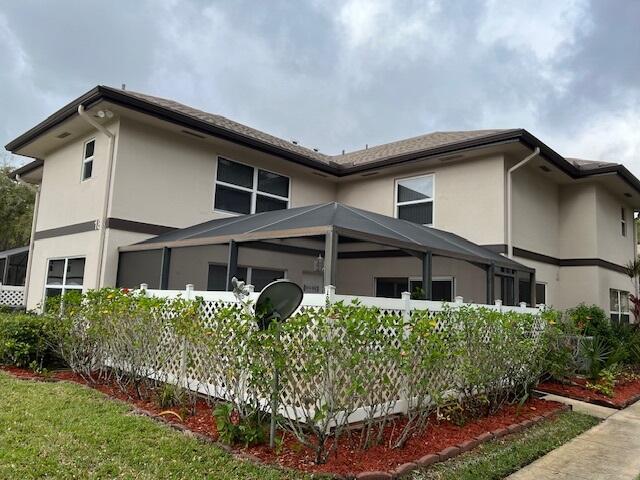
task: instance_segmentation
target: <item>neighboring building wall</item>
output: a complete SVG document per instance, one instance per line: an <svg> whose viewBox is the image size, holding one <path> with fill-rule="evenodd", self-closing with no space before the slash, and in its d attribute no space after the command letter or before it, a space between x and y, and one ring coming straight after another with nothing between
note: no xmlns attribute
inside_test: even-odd
<svg viewBox="0 0 640 480"><path fill-rule="evenodd" d="M355 180L345 180L339 184L336 201L389 216L395 217L395 180L422 175L434 174L434 227L453 232L479 244L503 244L505 239L504 218L504 161L502 155L405 170L400 173L384 173Z"/></svg>

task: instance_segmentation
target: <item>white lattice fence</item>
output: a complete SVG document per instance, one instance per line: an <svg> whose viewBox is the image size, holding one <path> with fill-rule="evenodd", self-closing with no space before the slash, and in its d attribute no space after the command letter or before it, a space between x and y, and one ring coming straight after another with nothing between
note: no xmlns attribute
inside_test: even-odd
<svg viewBox="0 0 640 480"><path fill-rule="evenodd" d="M0 284L0 306L19 307L24 306L24 300L25 296L24 291L25 290L23 286L9 286Z"/></svg>
<svg viewBox="0 0 640 480"><path fill-rule="evenodd" d="M406 413L415 400L406 396L411 382L428 381L435 392L456 389L456 357L453 344L441 368L427 371L419 366L409 373L405 370L401 371L397 359L376 354L386 349L397 350L404 335L410 334L407 329L413 315L424 315L433 319L433 332L448 334L453 331L442 316L435 315L446 309L452 311L465 305L459 297L454 303L411 300L408 294L399 299L341 296L328 289L326 295L318 294L305 295L302 305L294 316L302 313L311 314L312 319L293 335L286 334L281 338L289 361L281 378L280 414L293 419L309 418L309 408L320 408L328 402L335 406L350 404L346 414L353 423L368 418L396 413ZM267 393L250 390L249 369L245 366L249 362L248 339L257 326L245 318L240 320L243 307L231 292L195 292L190 286L184 291L147 290L148 295L169 298L180 296L189 299L202 298L200 318L209 330L226 333L221 337L228 339L213 346L206 342L188 341L178 336L168 324L164 324L158 347L157 362L151 366L150 376L162 381L179 384L212 397L268 408ZM348 304L355 300L365 306L377 306L380 310L380 327L374 341L350 343L346 341L348 333L342 327L328 330L319 328L320 321L313 321L313 313L317 313L329 303L342 302ZM314 376L305 375L306 347L310 341L327 334L339 345L361 354L362 362L348 370L341 364L339 355ZM370 383L363 386L363 393L354 396L350 381L357 371L368 373ZM504 307L498 304L492 306L480 305L470 306L537 315L540 310L526 307ZM543 326L541 322L529 332L523 332L536 338ZM226 315L219 315L221 309L226 309ZM251 294L250 299L255 301L257 294ZM486 341L490 341L490 333L486 332ZM327 385L332 385L332 390L328 392Z"/></svg>

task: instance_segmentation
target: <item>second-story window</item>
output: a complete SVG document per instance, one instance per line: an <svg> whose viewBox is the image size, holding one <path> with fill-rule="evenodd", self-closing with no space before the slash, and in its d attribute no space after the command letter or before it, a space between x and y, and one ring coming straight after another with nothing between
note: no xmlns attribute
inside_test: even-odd
<svg viewBox="0 0 640 480"><path fill-rule="evenodd" d="M627 233L627 225L625 215L625 208L621 206L621 232L622 236L626 237Z"/></svg>
<svg viewBox="0 0 640 480"><path fill-rule="evenodd" d="M434 175L426 175L422 176L397 180L396 185L396 217L402 219L424 225L433 225L433 205Z"/></svg>
<svg viewBox="0 0 640 480"><path fill-rule="evenodd" d="M94 157L95 143L95 139L92 139L84 144L83 154L82 173L82 181L86 180L92 177L93 163Z"/></svg>
<svg viewBox="0 0 640 480"><path fill-rule="evenodd" d="M246 165L219 157L217 170L214 205L215 210L244 214L258 213L275 210L286 209L289 205L289 196L290 182L289 178L278 174Z"/></svg>

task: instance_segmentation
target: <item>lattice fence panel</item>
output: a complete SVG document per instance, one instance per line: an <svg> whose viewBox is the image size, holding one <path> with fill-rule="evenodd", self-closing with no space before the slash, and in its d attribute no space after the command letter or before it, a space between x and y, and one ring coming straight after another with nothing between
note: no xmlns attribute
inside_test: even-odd
<svg viewBox="0 0 640 480"><path fill-rule="evenodd" d="M15 307L20 307L24 306L24 288L8 289L5 287L0 287L0 305L4 306Z"/></svg>
<svg viewBox="0 0 640 480"><path fill-rule="evenodd" d="M455 314L447 315L441 311L419 310L407 311L390 308L379 309L379 330L360 337L346 330L344 324L333 325L330 318L325 318L323 307L303 305L296 314L306 316L292 335L286 328L281 338L286 360L280 379L280 413L291 418L313 418L313 410L328 404L334 409L344 408L348 414L360 409L359 419L403 411L424 403L424 399L410 398L418 390L412 387L420 383L420 392L456 392L461 386L459 373L460 351L465 348ZM206 300L201 303L199 319L205 331L202 338L185 339L176 333L170 321L174 312L165 311L158 315L158 341L148 343L157 350L148 367L150 376L164 382L180 384L215 398L230 400L242 405L268 406L268 391L251 391L251 385L270 385L269 379L252 382L249 362L270 362L265 352L258 353L251 347L257 327L251 317L242 314L242 304L221 300ZM431 334L438 336L447 348L439 361L428 368L421 362L431 345L427 339L422 344L419 338L412 343L416 351L403 352L399 359L396 352L402 351L413 326L420 319L432 322ZM312 353L307 348L321 337L334 348L327 348L333 357L315 366L310 364ZM538 317L532 327L521 332L523 337L536 341L544 329L544 321ZM485 331L481 339L476 339L475 348L482 344L493 345L493 337L502 333L498 329ZM496 372L509 371L518 373L518 366L510 364L506 357L500 365L495 365ZM360 360L356 365L346 365L342 359L354 357L354 352ZM367 382L354 391L354 380ZM219 333L208 338L206 331ZM409 368L403 355L410 356ZM272 370L266 369L263 374L271 376Z"/></svg>

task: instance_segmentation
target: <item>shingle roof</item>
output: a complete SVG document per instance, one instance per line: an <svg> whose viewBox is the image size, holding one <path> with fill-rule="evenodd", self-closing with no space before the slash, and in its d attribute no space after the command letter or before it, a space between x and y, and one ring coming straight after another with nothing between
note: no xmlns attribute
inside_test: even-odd
<svg viewBox="0 0 640 480"><path fill-rule="evenodd" d="M180 103L175 101L128 90L120 90L119 93L127 95L155 104L159 106L194 118L208 123L214 126L238 133L289 151L309 157L315 160L330 164L331 157L302 146L293 143L266 133L229 119L223 116L206 112Z"/></svg>
<svg viewBox="0 0 640 480"><path fill-rule="evenodd" d="M574 165L581 170L591 170L604 167L615 166L619 164L610 162L589 160L583 159L565 157L567 158L565 159Z"/></svg>
<svg viewBox="0 0 640 480"><path fill-rule="evenodd" d="M355 151L331 157L336 163L357 165L376 161L405 154L427 150L447 145L459 143L469 140L481 138L512 131L517 131L514 129L493 129L489 130L452 131L444 132L435 132Z"/></svg>
<svg viewBox="0 0 640 480"><path fill-rule="evenodd" d="M304 155L327 164L333 163L343 165L360 165L397 156L444 146L516 130L510 129L477 130L463 131L435 132L338 155L327 155L266 133L229 119L220 115L208 113L175 101L128 90L124 91L120 90L119 93L131 96L197 119L218 127L268 143L276 147L285 149L295 153Z"/></svg>
<svg viewBox="0 0 640 480"><path fill-rule="evenodd" d="M516 141L532 149L539 147L542 156L573 179L608 173L618 174L631 188L640 193L640 181L623 165L604 162L595 162L577 159L567 160L524 129L484 130L436 132L348 153L341 155L327 155L230 120L224 116L212 114L170 100L141 93L102 86L98 86L63 107L43 121L7 144L5 148L12 152L22 154L21 149L58 125L76 115L79 105L89 108L97 102L104 101L112 102L137 111L270 154L319 171L340 177L430 156L451 155L462 149L479 148L503 142ZM26 173L38 167L42 163L36 160L11 175Z"/></svg>

